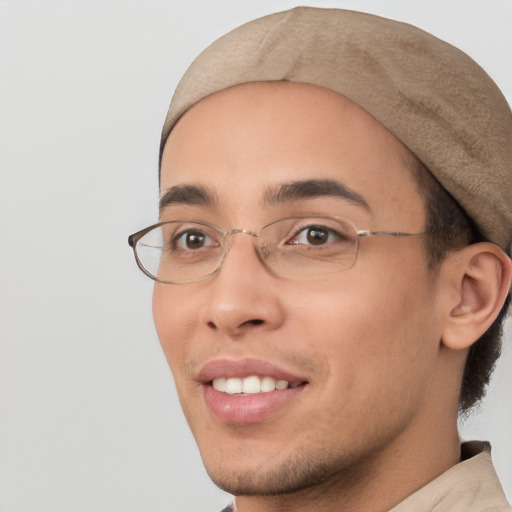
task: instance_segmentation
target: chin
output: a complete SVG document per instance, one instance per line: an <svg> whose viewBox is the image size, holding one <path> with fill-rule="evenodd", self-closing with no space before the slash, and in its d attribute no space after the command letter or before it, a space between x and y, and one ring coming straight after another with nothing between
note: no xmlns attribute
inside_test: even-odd
<svg viewBox="0 0 512 512"><path fill-rule="evenodd" d="M214 483L223 490L235 496L269 496L284 495L309 490L313 488L333 485L347 484L347 474L352 481L355 476L354 472L350 469L352 466L347 457L330 455L325 453L307 454L298 452L286 460L272 461L268 465L267 461L254 464L246 464L230 465L228 461L223 461L219 464L213 464L205 463L206 471Z"/></svg>

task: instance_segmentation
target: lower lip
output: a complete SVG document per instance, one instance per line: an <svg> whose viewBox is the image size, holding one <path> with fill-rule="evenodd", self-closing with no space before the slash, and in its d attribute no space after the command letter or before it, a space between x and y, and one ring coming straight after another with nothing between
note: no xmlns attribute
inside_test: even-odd
<svg viewBox="0 0 512 512"><path fill-rule="evenodd" d="M206 403L213 416L218 420L225 423L240 424L247 424L261 422L284 407L297 397L303 390L306 385L270 392L251 394L242 396L238 395L230 395L226 393L217 391L210 385L205 385L203 395Z"/></svg>

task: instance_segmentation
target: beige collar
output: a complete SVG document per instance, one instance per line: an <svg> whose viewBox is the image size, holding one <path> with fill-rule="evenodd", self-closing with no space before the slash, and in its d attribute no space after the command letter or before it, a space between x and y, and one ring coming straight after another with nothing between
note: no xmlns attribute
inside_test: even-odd
<svg viewBox="0 0 512 512"><path fill-rule="evenodd" d="M389 512L508 512L512 511L505 497L492 463L489 443L479 442L470 442L462 444L461 451L463 461L450 469L410 496Z"/></svg>

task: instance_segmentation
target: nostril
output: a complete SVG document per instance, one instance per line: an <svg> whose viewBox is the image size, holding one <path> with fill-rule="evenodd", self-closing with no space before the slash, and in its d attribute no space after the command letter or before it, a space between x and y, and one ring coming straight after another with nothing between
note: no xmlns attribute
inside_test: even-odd
<svg viewBox="0 0 512 512"><path fill-rule="evenodd" d="M246 321L239 325L239 327L248 326L257 326L262 325L266 322L265 321L261 319L254 319ZM208 323L207 321L207 325L210 329L217 330L218 328L217 324L213 321L209 321Z"/></svg>

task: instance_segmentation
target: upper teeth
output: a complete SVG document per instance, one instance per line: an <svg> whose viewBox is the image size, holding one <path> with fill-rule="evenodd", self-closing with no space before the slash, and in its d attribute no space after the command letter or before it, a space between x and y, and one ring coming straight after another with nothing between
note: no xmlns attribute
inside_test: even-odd
<svg viewBox="0 0 512 512"><path fill-rule="evenodd" d="M212 384L215 390L231 394L253 394L263 392L268 392L276 390L283 390L288 388L290 384L287 380L277 380L271 377L266 377L250 376L245 378L219 378L213 379Z"/></svg>

